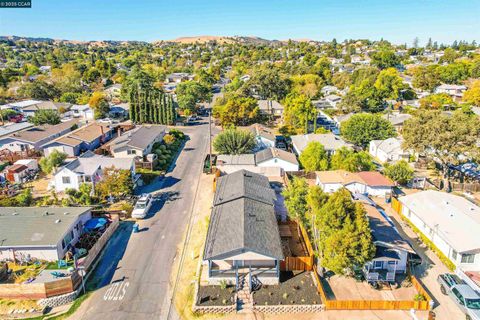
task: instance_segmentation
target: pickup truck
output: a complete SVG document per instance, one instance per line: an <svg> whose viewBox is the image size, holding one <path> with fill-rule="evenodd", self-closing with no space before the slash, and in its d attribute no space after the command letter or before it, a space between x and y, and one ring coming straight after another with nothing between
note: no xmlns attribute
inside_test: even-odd
<svg viewBox="0 0 480 320"><path fill-rule="evenodd" d="M469 286L461 279L457 275L451 274L442 274L438 276L437 280L439 283L441 292L445 295L449 295L451 298L460 308L466 315L466 320L480 320L480 295L478 294Z"/></svg>

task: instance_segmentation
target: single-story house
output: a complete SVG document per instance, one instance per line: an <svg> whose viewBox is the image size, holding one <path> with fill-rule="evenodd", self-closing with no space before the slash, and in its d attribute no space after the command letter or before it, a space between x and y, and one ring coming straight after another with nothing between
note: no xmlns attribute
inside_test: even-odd
<svg viewBox="0 0 480 320"><path fill-rule="evenodd" d="M101 181L104 169L113 167L117 169L131 171L133 179L135 172L135 164L133 158L112 158L94 154L89 150L80 157L76 158L57 170L51 182L56 192L63 192L67 189L74 189L78 190L79 186L83 183L91 183L94 185L100 181Z"/></svg>
<svg viewBox="0 0 480 320"><path fill-rule="evenodd" d="M341 128L341 123L346 121L350 119L354 114L355 113L347 113L349 114L338 115L333 117L333 119L339 129Z"/></svg>
<svg viewBox="0 0 480 320"><path fill-rule="evenodd" d="M323 89L319 90L321 91L322 95L326 96L329 95L334 94L340 91L336 86L327 85L321 88Z"/></svg>
<svg viewBox="0 0 480 320"><path fill-rule="evenodd" d="M342 97L339 96L334 94L329 94L324 98L325 102L329 104L333 109L337 108L337 104L341 102L342 101Z"/></svg>
<svg viewBox="0 0 480 320"><path fill-rule="evenodd" d="M104 89L104 93L111 99L115 98L120 96L122 87L122 84L112 84Z"/></svg>
<svg viewBox="0 0 480 320"><path fill-rule="evenodd" d="M374 171L366 171L353 173L342 170L334 170L332 171L320 171L316 172L316 184L320 186L322 190L328 193L333 193L343 187L347 189L353 194L362 194L372 196L384 197L392 192L390 191L394 185L393 182L378 172Z"/></svg>
<svg viewBox="0 0 480 320"><path fill-rule="evenodd" d="M91 208L87 207L2 207L0 210L0 232L1 236L0 247L0 259L28 260L32 258L49 261L54 261L63 259L70 246L75 245L83 232L83 226L91 217Z"/></svg>
<svg viewBox="0 0 480 320"><path fill-rule="evenodd" d="M143 157L152 152L152 148L155 143L162 141L165 134L166 128L165 126L157 125L141 125L123 134L112 141L109 145L111 154L116 158L128 158Z"/></svg>
<svg viewBox="0 0 480 320"><path fill-rule="evenodd" d="M32 123L26 122L21 122L17 123L9 123L2 126L0 126L0 138L10 135L16 132L24 130L30 128L34 126Z"/></svg>
<svg viewBox="0 0 480 320"><path fill-rule="evenodd" d="M452 261L454 265L466 271L480 271L480 207L464 198L453 194L432 190L427 190L404 196L398 198L398 203L395 209L405 217L447 257Z"/></svg>
<svg viewBox="0 0 480 320"><path fill-rule="evenodd" d="M395 112L396 113L385 114L381 117L387 120L393 125L397 132L401 133L404 123L404 122L412 117L410 114L406 114Z"/></svg>
<svg viewBox="0 0 480 320"><path fill-rule="evenodd" d="M43 150L43 145L59 137L64 135L72 130L72 127L76 126L78 121L74 119L55 125L43 125L32 127L22 131L14 133L6 137L0 138L0 149L7 149L13 152L32 150L40 151Z"/></svg>
<svg viewBox="0 0 480 320"><path fill-rule="evenodd" d="M6 180L12 183L22 183L27 175L28 177L29 168L26 166L22 164L14 164L14 165L7 167L2 173L2 174Z"/></svg>
<svg viewBox="0 0 480 320"><path fill-rule="evenodd" d="M251 170L249 171L255 170L256 165L255 160L255 154L242 154L238 155L217 155L216 166L217 168L224 173L229 174L241 170Z"/></svg>
<svg viewBox="0 0 480 320"><path fill-rule="evenodd" d="M274 147L275 147L276 137L272 130L261 124L254 124L248 127L248 128L253 134L255 136L256 146L254 151L262 150L267 148Z"/></svg>
<svg viewBox="0 0 480 320"><path fill-rule="evenodd" d="M21 159L19 160L18 160L13 164L17 164L26 166L29 170L33 171L37 171L39 170L38 161L35 159Z"/></svg>
<svg viewBox="0 0 480 320"><path fill-rule="evenodd" d="M463 96L463 94L467 89L468 88L464 85L447 84L443 84L435 88L435 93L445 93L449 95L456 101L460 101Z"/></svg>
<svg viewBox="0 0 480 320"><path fill-rule="evenodd" d="M40 110L51 110L61 112L59 113L64 113L70 109L72 105L69 103L65 103L49 101L43 101L36 104L27 106L23 108L22 108L20 112L26 117L34 116L35 113Z"/></svg>
<svg viewBox="0 0 480 320"><path fill-rule="evenodd" d="M119 103L121 104L117 104L110 107L109 115L113 118L127 118L129 114L129 110L130 106L129 103Z"/></svg>
<svg viewBox="0 0 480 320"><path fill-rule="evenodd" d="M331 133L325 134L313 134L295 135L291 136L292 143L293 147L293 151L299 156L307 146L309 142L315 141L321 143L324 147L327 153L330 155L334 154L337 150L343 147L351 148L351 144L347 143L340 137Z"/></svg>
<svg viewBox="0 0 480 320"><path fill-rule="evenodd" d="M94 112L92 108L87 104L83 105L73 105L70 110L72 112L72 116L76 118L79 118L85 121L94 119Z"/></svg>
<svg viewBox="0 0 480 320"><path fill-rule="evenodd" d="M34 106L42 102L43 101L35 100L22 100L24 101L20 101L6 104L7 105L2 106L2 109L10 109L20 112L25 108L27 107Z"/></svg>
<svg viewBox="0 0 480 320"><path fill-rule="evenodd" d="M265 115L270 115L274 116L279 117L283 116L284 108L285 107L278 102L279 101L271 100L258 100L258 105L261 113Z"/></svg>
<svg viewBox="0 0 480 320"><path fill-rule="evenodd" d="M169 74L166 78L166 82L169 83L178 83L186 81L190 81L194 79L194 75L187 73L171 73L173 74Z"/></svg>
<svg viewBox="0 0 480 320"><path fill-rule="evenodd" d="M295 154L276 148L271 147L255 153L255 162L256 166L261 167L277 167L281 168L286 172L299 171L299 164L295 155Z"/></svg>
<svg viewBox="0 0 480 320"><path fill-rule="evenodd" d="M377 158L382 162L394 162L403 159L409 159L409 153L403 150L402 145L402 140L395 138L389 138L385 140L372 140L369 145L369 152L372 156Z"/></svg>
<svg viewBox="0 0 480 320"><path fill-rule="evenodd" d="M408 242L403 239L396 229L377 208L365 203L364 205L372 235L372 239L375 245L376 249L375 255L373 259L364 265L365 278L370 282L381 281L395 281L395 277L397 273L406 273L409 253L415 255L415 251L411 247Z"/></svg>
<svg viewBox="0 0 480 320"><path fill-rule="evenodd" d="M265 285L279 284L280 263L284 258L274 207L276 195L269 182L267 177L244 170L243 170L220 177L217 182L212 211L203 254L203 261L206 266L209 284L218 284L223 281L234 284L238 283L240 277L250 275Z"/></svg>
<svg viewBox="0 0 480 320"><path fill-rule="evenodd" d="M114 129L109 125L94 122L75 130L68 134L54 140L44 145L43 147L45 155L47 156L54 150L56 150L65 153L70 157L77 156L88 150L94 150L112 138Z"/></svg>

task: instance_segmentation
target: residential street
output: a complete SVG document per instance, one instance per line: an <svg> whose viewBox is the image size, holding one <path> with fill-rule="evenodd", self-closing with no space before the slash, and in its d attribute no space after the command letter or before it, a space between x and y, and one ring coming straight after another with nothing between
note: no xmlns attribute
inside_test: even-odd
<svg viewBox="0 0 480 320"><path fill-rule="evenodd" d="M70 319L112 319L116 320L127 319L165 319L168 312L170 298L168 293L170 276L173 263L176 258L177 249L189 220L203 164L203 160L208 144L208 124L204 123L182 129L190 138L180 154L172 171L163 179L155 184L157 199L145 220L139 222L141 232L134 234L130 233L131 225L125 224L121 229L122 234L117 236L106 249L104 257L91 278L101 286L80 308ZM125 253L121 253L126 244Z"/></svg>

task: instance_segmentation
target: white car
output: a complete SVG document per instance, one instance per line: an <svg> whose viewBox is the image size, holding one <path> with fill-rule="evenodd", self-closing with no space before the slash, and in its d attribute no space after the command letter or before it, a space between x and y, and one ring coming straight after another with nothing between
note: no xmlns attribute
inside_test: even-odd
<svg viewBox="0 0 480 320"><path fill-rule="evenodd" d="M143 194L137 201L132 212L132 218L141 219L145 218L152 204L153 200L151 195L149 194Z"/></svg>

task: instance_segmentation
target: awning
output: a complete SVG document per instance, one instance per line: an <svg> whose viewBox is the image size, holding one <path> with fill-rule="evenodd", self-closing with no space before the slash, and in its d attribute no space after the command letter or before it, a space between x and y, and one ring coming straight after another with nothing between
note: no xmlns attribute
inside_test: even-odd
<svg viewBox="0 0 480 320"><path fill-rule="evenodd" d="M102 229L107 223L107 219L103 218L93 218L89 220L88 220L84 226L84 228L88 233L88 231L92 231L98 229Z"/></svg>

